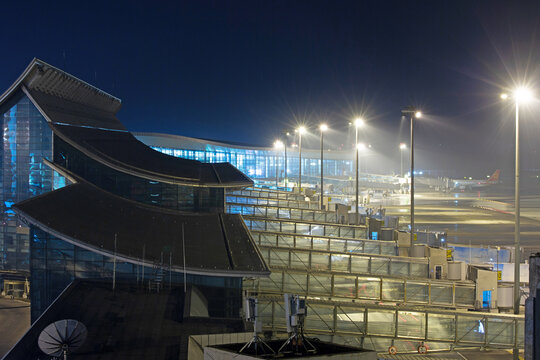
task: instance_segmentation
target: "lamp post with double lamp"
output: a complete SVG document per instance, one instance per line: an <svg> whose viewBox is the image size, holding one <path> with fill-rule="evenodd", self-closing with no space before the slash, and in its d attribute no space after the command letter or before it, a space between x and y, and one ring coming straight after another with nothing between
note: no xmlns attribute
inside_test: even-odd
<svg viewBox="0 0 540 360"><path fill-rule="evenodd" d="M410 235L411 247L414 240L414 119L422 117L422 113L411 106L402 109L402 116L410 117L410 147L411 145L410 154L410 180L411 178L410 187Z"/></svg>
<svg viewBox="0 0 540 360"><path fill-rule="evenodd" d="M276 153L275 158L276 177L276 191L278 188L279 178L278 167L279 169L278 162L278 157L277 152L284 147L284 145L282 141L278 139L274 143L274 149Z"/></svg>
<svg viewBox="0 0 540 360"><path fill-rule="evenodd" d="M407 148L406 144L405 143L401 143L399 147L400 149L400 160L401 165L400 169L400 176L402 177L404 176L403 171L403 153Z"/></svg>
<svg viewBox="0 0 540 360"><path fill-rule="evenodd" d="M323 207L323 199L324 193L323 174L324 170L323 155L323 135L326 130L328 130L328 126L325 124L321 124L320 127L320 152L321 156L320 163L320 184L321 188L320 203L320 208L322 211Z"/></svg>
<svg viewBox="0 0 540 360"><path fill-rule="evenodd" d="M363 127L365 124L364 120L360 118L356 118L354 122L355 128L355 148L356 164L355 169L356 167L355 174L355 195L356 217L356 224L359 220L359 160L358 137L358 132L359 128Z"/></svg>
<svg viewBox="0 0 540 360"><path fill-rule="evenodd" d="M302 192L302 136L306 131L306 130L305 126L299 126L297 130L299 137L299 178L298 185L300 193Z"/></svg>
<svg viewBox="0 0 540 360"><path fill-rule="evenodd" d="M514 291L514 313L519 315L520 299L520 178L520 145L519 141L520 137L519 126L519 105L528 102L533 98L533 94L531 90L524 87L521 87L514 90L511 96L507 94L501 94L501 99L505 100L511 97L514 101L515 105L515 229L514 233L515 249ZM517 349L514 349L514 358L517 358Z"/></svg>

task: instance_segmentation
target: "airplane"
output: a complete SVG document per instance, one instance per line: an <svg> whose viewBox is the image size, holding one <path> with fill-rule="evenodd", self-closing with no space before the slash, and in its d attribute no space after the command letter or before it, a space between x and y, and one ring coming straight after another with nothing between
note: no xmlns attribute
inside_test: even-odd
<svg viewBox="0 0 540 360"><path fill-rule="evenodd" d="M460 190L480 188L500 183L500 169L497 169L489 178L485 180L467 179L462 180L454 179L452 180L454 189L460 189Z"/></svg>

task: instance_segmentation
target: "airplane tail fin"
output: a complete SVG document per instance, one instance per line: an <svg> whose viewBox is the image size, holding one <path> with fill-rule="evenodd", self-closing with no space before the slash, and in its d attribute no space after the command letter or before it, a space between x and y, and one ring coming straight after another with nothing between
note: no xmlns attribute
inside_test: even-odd
<svg viewBox="0 0 540 360"><path fill-rule="evenodd" d="M499 181L500 173L500 169L498 169L489 177L488 182L495 182L495 183Z"/></svg>

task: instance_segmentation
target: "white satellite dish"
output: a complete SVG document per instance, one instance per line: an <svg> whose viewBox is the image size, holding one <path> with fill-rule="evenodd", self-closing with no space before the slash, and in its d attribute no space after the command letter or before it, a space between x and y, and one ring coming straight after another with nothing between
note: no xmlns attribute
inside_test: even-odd
<svg viewBox="0 0 540 360"><path fill-rule="evenodd" d="M67 354L76 351L85 342L87 335L87 330L84 324L76 320L70 319L66 319L57 321L47 326L41 333L38 339L38 346L45 354L56 357L63 356L64 360L67 360Z"/></svg>

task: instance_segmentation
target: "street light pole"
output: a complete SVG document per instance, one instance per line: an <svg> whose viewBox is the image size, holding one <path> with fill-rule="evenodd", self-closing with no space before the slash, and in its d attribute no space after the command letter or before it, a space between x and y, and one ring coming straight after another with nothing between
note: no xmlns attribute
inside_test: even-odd
<svg viewBox="0 0 540 360"><path fill-rule="evenodd" d="M363 119L359 118L354 121L355 127L355 154L356 158L355 167L355 200L356 212L355 210L356 216L356 225L359 221L359 160L358 137L358 128L364 125Z"/></svg>
<svg viewBox="0 0 540 360"><path fill-rule="evenodd" d="M516 98L515 105L515 229L514 233L515 247L515 264L514 295L514 313L519 315L520 309L520 236L520 183L519 179L520 173L520 162L519 125L519 103Z"/></svg>
<svg viewBox="0 0 540 360"><path fill-rule="evenodd" d="M411 145L410 154L410 177L411 181L410 186L410 237L411 247L414 240L414 118L420 118L422 113L418 111L413 107L409 106L402 110L402 115L409 115L410 119L410 147Z"/></svg>
<svg viewBox="0 0 540 360"><path fill-rule="evenodd" d="M411 112L410 121L410 147L411 145L410 154L411 179L410 192L410 224L411 226L410 239L411 247L414 240L414 117Z"/></svg>
<svg viewBox="0 0 540 360"><path fill-rule="evenodd" d="M320 208L322 211L323 207L324 188L323 179L324 168L323 157L323 136L324 132L329 128L326 124L321 124L320 127L320 179L321 188L320 203Z"/></svg>

